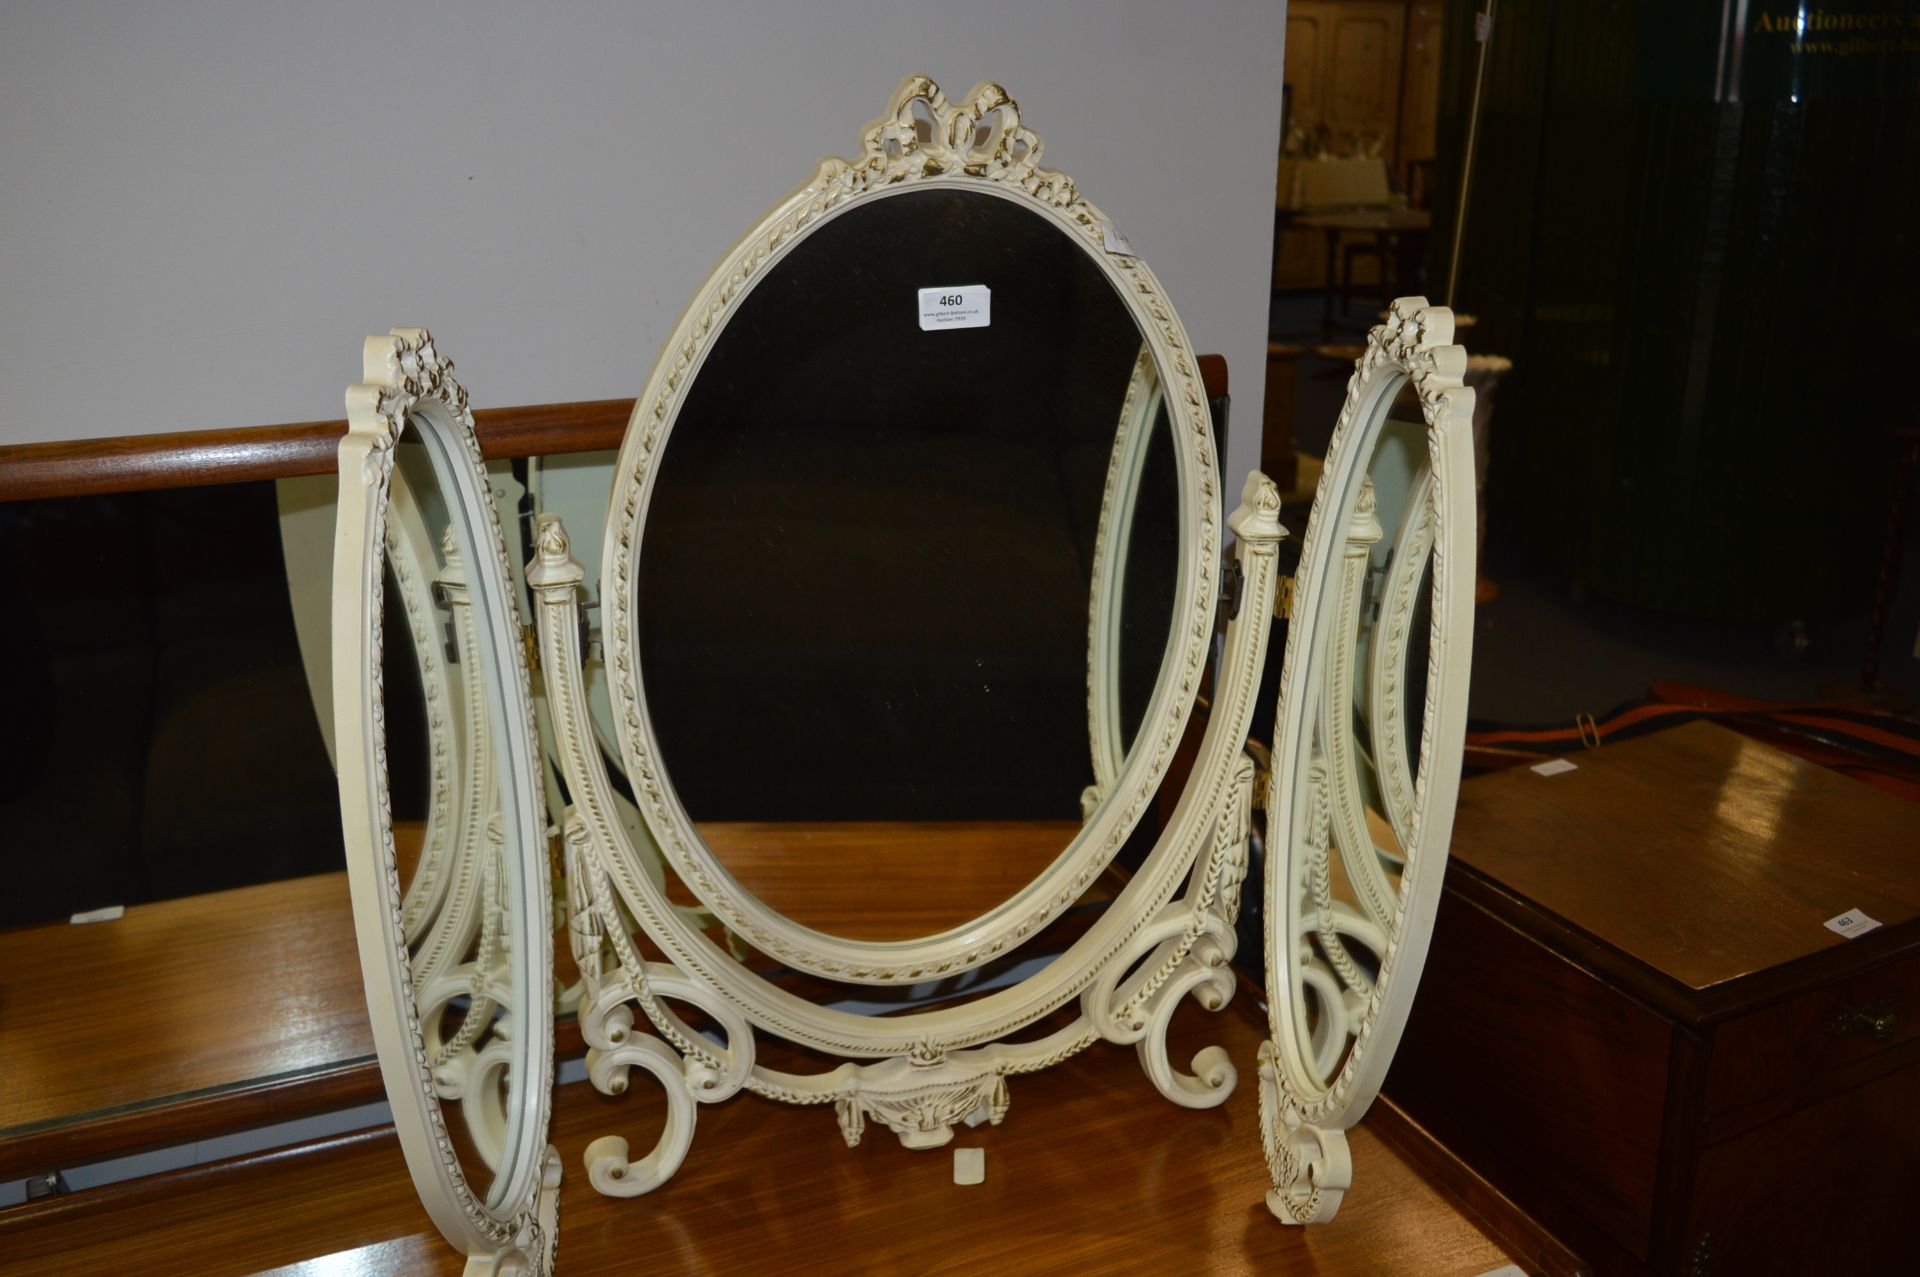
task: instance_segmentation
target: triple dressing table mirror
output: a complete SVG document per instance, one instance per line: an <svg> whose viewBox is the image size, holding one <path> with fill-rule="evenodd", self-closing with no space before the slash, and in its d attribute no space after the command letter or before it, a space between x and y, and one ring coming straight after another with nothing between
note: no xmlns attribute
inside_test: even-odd
<svg viewBox="0 0 1920 1277"><path fill-rule="evenodd" d="M1260 1056L1262 1132L1282 1221L1330 1219L1352 1175L1343 1134L1373 1099L1420 972L1459 781L1471 604L1471 399L1446 310L1398 301L1355 370L1296 576L1271 774L1246 740L1276 608L1279 493L1255 472L1228 519L1198 360L1158 281L1113 223L1054 169L1008 93L984 82L959 101L910 76L850 160L828 159L730 249L681 316L632 411L600 540L597 635L582 606L589 577L561 517L542 512L524 579L533 601L544 747L534 739L529 677L490 504L479 500L463 395L420 329L371 340L343 454L333 651L340 771L367 988L410 1167L442 1231L480 1264L548 1264L557 1161L543 1134L552 957L531 917L546 907L540 757L557 763L565 927L591 1084L616 1097L644 1078L665 1095L665 1128L642 1149L615 1131L587 1144L583 1169L601 1194L634 1197L667 1186L692 1145L700 1108L740 1094L828 1110L849 1147L880 1127L914 1150L943 1147L957 1127L1006 1120L1020 1077L1091 1049L1133 1045L1151 1087L1182 1108L1222 1104L1239 1074L1218 1046L1175 1060L1167 1028L1184 1003L1219 1012L1234 994L1235 925L1264 793L1269 1040ZM436 492L455 534L425 567L462 573L476 636L438 676L460 697L479 693L486 748L474 756L486 842L481 923L465 927L452 990L432 992L408 910L435 831L411 854L388 815L378 665L381 573L401 574L394 510ZM1168 820L1149 819L1205 687L1205 728ZM427 445L427 468L396 463L410 435ZM415 635L420 686L432 689L428 639Z"/></svg>

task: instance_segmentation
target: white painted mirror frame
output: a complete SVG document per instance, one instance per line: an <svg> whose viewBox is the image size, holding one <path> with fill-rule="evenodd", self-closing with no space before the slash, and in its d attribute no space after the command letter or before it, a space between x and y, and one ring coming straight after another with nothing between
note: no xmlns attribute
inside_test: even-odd
<svg viewBox="0 0 1920 1277"><path fill-rule="evenodd" d="M1152 803L1200 688L1219 592L1218 482L1207 403L1188 338L1153 275L1063 174L1039 167L1042 146L1005 90L985 82L954 104L926 77L908 77L852 162L830 159L729 252L680 320L636 405L617 469L601 581L609 669L625 766L650 831L672 867L711 910L755 947L795 967L849 983L906 984L956 974L1009 952L1075 901ZM737 889L701 840L666 781L642 696L632 600L653 466L706 350L740 300L809 229L865 201L935 185L1011 200L1058 227L1100 266L1133 316L1163 379L1186 522L1169 670L1148 709L1137 752L1078 841L1015 904L929 940L881 944L851 942L796 926ZM744 1089L793 1104L833 1104L845 1142L856 1145L871 1117L913 1148L944 1145L954 1123L977 1114L997 1123L1008 1110L1008 1076L1054 1065L1099 1040L1134 1046L1153 1084L1172 1102L1197 1109L1222 1103L1238 1076L1219 1047L1201 1050L1189 1075L1168 1062L1165 1031L1185 997L1218 1011L1233 991L1234 920L1247 861L1254 765L1244 746L1266 647L1280 528L1276 487L1256 472L1232 518L1242 597L1228 629L1200 754L1172 818L1135 876L1079 941L1024 981L957 1007L873 1018L810 1003L760 978L686 920L658 886L615 813L581 678L579 595L585 576L557 519L543 515L528 581L538 600L543 675L573 805L565 819L571 942L585 983L579 1015L595 1086L620 1094L635 1065L654 1075L669 1096L668 1125L653 1150L635 1160L617 1135L594 1141L585 1158L595 1188L626 1197L653 1190L674 1174L692 1139L697 1104L721 1101ZM790 1074L756 1062L755 1034L764 1032L847 1061L820 1074ZM1078 1017L1046 1037L1013 1044L1004 1038L1076 1002ZM695 1005L725 1033L724 1045L691 1030L666 1003ZM644 961L624 921L629 914L669 961Z"/></svg>
<svg viewBox="0 0 1920 1277"><path fill-rule="evenodd" d="M336 752L348 873L363 980L379 1063L399 1139L421 1201L448 1242L467 1256L470 1277L552 1271L560 1159L546 1142L552 1083L552 946L547 925L550 893L543 799L520 625L510 589L503 534L483 470L465 393L423 329L400 328L365 342L362 380L347 391L348 432L339 448L339 494L334 551L332 657ZM465 566L465 622L491 628L491 651L512 656L513 671L483 671L499 731L489 733L488 762L474 756L454 759L455 768L492 770L501 799L497 821L505 868L526 908L503 910L508 961L523 963L528 1006L508 1008L514 1033L543 1035L518 1055L524 1068L507 1121L506 1158L492 1205L468 1183L448 1132L423 1026L408 932L422 926L409 912L397 869L388 781L383 679L382 597L396 446L405 430L415 430L434 453L451 518L467 524L467 545L493 553ZM420 547L409 546L399 568L409 568Z"/></svg>
<svg viewBox="0 0 1920 1277"><path fill-rule="evenodd" d="M1466 351L1453 343L1453 315L1421 298L1397 299L1358 359L1328 451L1302 548L1282 672L1268 813L1265 926L1270 1035L1260 1054L1262 1136L1273 1182L1268 1206L1283 1222L1303 1224L1332 1219L1353 1176L1345 1132L1362 1118L1380 1089L1411 1008L1437 910L1461 776L1471 658L1476 523L1471 389L1463 386ZM1409 385L1417 396L1426 427L1426 463L1414 476L1374 630L1372 697L1384 813L1405 856L1398 892L1383 882L1373 836L1365 829L1353 751L1322 747L1322 737L1343 742L1348 724L1324 731L1328 714L1349 715L1368 547L1382 532L1373 517L1368 465L1396 394ZM1417 594L1428 556L1422 545L1431 545L1431 623L1417 775L1407 776L1402 697ZM1373 952L1379 967L1369 974L1333 947L1316 951L1316 937L1333 931ZM1300 995L1305 980L1320 988L1322 1048L1317 1061ZM1328 885L1335 853L1363 903L1358 909L1331 898Z"/></svg>

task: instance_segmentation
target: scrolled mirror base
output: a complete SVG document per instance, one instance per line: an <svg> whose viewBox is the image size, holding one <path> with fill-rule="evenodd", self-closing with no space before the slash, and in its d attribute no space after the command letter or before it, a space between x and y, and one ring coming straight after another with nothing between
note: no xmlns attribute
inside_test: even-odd
<svg viewBox="0 0 1920 1277"><path fill-rule="evenodd" d="M531 1217L510 1244L490 1253L470 1255L463 1271L464 1277L549 1277L554 1272L558 1237L557 1221L562 1162L556 1149L549 1144L542 1155L540 1166L541 1176Z"/></svg>
<svg viewBox="0 0 1920 1277"><path fill-rule="evenodd" d="M1284 1224L1299 1225L1327 1222L1334 1218L1352 1181L1352 1161L1344 1130L1305 1123L1297 1109L1284 1098L1278 1078L1273 1044L1270 1040L1262 1045L1259 1064L1261 1129L1264 1149L1273 1185L1266 1198L1270 1212Z"/></svg>
<svg viewBox="0 0 1920 1277"><path fill-rule="evenodd" d="M648 1156L633 1162L624 1138L603 1136L587 1149L588 1178L604 1194L633 1197L658 1187L674 1174L691 1141L697 1104L718 1102L743 1089L790 1104L833 1106L844 1141L857 1146L870 1119L889 1128L907 1148L936 1149L951 1141L953 1125L977 1116L997 1125L1009 1111L1009 1077L1056 1065L1099 1040L1136 1047L1145 1073L1164 1097L1186 1108L1213 1107L1232 1093L1238 1075L1220 1047L1203 1048L1186 1074L1169 1063L1165 1034L1175 1011L1188 997L1213 1012L1224 1008L1236 984L1230 968L1241 887L1247 873L1255 767L1245 740L1265 655L1276 576L1279 498L1276 486L1255 471L1231 520L1246 592L1228 631L1207 727L1187 789L1149 864L1161 866L1158 893L1141 895L1142 921L1087 968L1077 994L1081 1015L1047 1037L1021 1043L966 1041L964 1027L928 1034L868 1062L847 1061L821 1074L797 1075L755 1064L755 1028L785 1033L793 1012L782 1000L714 983L702 963L724 955L703 953L686 965L643 960L634 942L629 915L670 954L686 941L671 934L667 902L653 891L621 822L612 819L605 766L589 735L578 636L579 589L585 579L558 518L543 515L527 580L536 595L545 689L567 788L576 801L565 822L569 933L582 979L580 1023L590 1049L589 1076L604 1094L624 1093L633 1065L652 1074L669 1096L668 1128ZM900 1035L907 1018L855 1019L853 1027L837 1027L849 1055ZM724 1047L689 1029L667 1003L694 1005L724 1030ZM1034 1011L1006 1018L992 1037L1010 1035L1055 1007L1036 1000ZM636 1008L660 1036L642 1036Z"/></svg>

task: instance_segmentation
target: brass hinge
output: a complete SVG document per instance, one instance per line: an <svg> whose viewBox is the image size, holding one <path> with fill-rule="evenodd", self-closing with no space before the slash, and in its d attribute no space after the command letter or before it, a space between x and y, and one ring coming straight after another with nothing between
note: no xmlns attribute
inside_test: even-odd
<svg viewBox="0 0 1920 1277"><path fill-rule="evenodd" d="M1289 619L1293 608L1295 588L1295 578L1291 576L1280 576L1276 581L1274 596L1273 611L1275 619Z"/></svg>
<svg viewBox="0 0 1920 1277"><path fill-rule="evenodd" d="M1228 562L1223 573L1221 587L1223 604L1228 621L1237 620L1245 591L1246 576L1238 560Z"/></svg>

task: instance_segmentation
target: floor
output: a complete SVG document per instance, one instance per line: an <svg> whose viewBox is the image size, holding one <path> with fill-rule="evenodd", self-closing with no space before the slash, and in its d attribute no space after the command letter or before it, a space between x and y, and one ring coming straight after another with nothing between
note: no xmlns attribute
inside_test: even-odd
<svg viewBox="0 0 1920 1277"><path fill-rule="evenodd" d="M1867 599L1856 616L1794 626L1708 621L1662 614L1584 593L1566 573L1529 548L1519 530L1490 520L1484 554L1484 575L1499 585L1499 598L1477 608L1471 712L1475 719L1499 723L1562 724L1583 712L1600 716L1613 707L1642 699L1654 680L1694 683L1761 699L1798 702L1826 698L1857 688L1867 644ZM1920 633L1920 515L1909 519L1901 579L1883 641L1880 686L1904 700L1909 716L1920 693L1920 661L1914 658L1915 635ZM1296 445L1303 453L1322 455L1345 392L1349 363L1307 355L1298 365L1295 410ZM1322 302L1317 292L1276 296L1270 315L1271 338L1309 345L1318 342ZM1373 311L1358 302L1334 333L1334 341L1362 342Z"/></svg>

